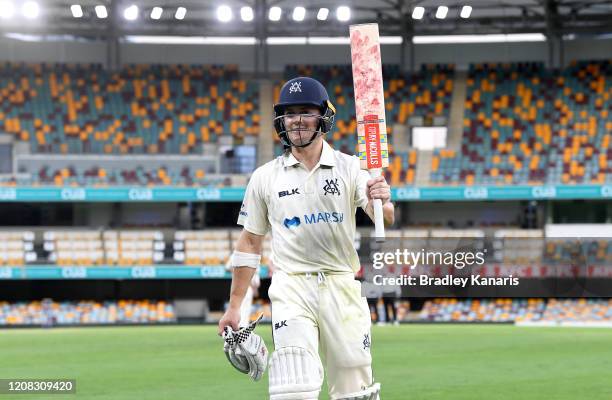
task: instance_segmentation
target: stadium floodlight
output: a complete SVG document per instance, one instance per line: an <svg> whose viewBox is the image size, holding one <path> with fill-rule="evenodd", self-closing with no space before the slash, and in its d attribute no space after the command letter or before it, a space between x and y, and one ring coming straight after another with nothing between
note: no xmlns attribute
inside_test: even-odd
<svg viewBox="0 0 612 400"><path fill-rule="evenodd" d="M246 22L248 22L253 21L254 17L254 13L252 8L248 6L242 6L240 10L241 19Z"/></svg>
<svg viewBox="0 0 612 400"><path fill-rule="evenodd" d="M439 6L437 9L435 16L438 19L445 19L448 13L448 7L446 6Z"/></svg>
<svg viewBox="0 0 612 400"><path fill-rule="evenodd" d="M124 9L124 18L129 21L133 21L137 19L138 17L138 8L136 5L132 5Z"/></svg>
<svg viewBox="0 0 612 400"><path fill-rule="evenodd" d="M155 20L159 20L160 19L163 12L163 9L160 7L154 7L152 10L150 15L151 19Z"/></svg>
<svg viewBox="0 0 612 400"><path fill-rule="evenodd" d="M346 45L350 44L350 37L339 36L341 37L308 37L308 44L315 45Z"/></svg>
<svg viewBox="0 0 612 400"><path fill-rule="evenodd" d="M265 42L269 45L306 45L307 43L307 38L305 37L268 37Z"/></svg>
<svg viewBox="0 0 612 400"><path fill-rule="evenodd" d="M313 45L343 45L350 44L350 40L348 36L326 37L322 37L318 36L314 37L278 37L268 37L265 42L270 45L304 45L308 44ZM402 44L403 40L401 36L380 36L380 44Z"/></svg>
<svg viewBox="0 0 612 400"><path fill-rule="evenodd" d="M268 17L270 21L275 21L275 22L280 20L282 12L282 9L279 7L275 6L270 8Z"/></svg>
<svg viewBox="0 0 612 400"><path fill-rule="evenodd" d="M470 6L463 6L460 13L460 17L466 19L470 17L472 11L472 7Z"/></svg>
<svg viewBox="0 0 612 400"><path fill-rule="evenodd" d="M186 14L187 11L185 7L178 7L175 13L175 19L179 20L183 20L185 18Z"/></svg>
<svg viewBox="0 0 612 400"><path fill-rule="evenodd" d="M23 5L21 10L24 17L28 19L34 19L38 17L40 11L38 3L34 1L28 1L23 4Z"/></svg>
<svg viewBox="0 0 612 400"><path fill-rule="evenodd" d="M77 4L73 4L75 5L71 5L70 10L71 8L71 12L74 18L79 18L83 17L83 11L81 6Z"/></svg>
<svg viewBox="0 0 612 400"><path fill-rule="evenodd" d="M304 20L306 11L304 7L299 6L294 8L292 17L294 21L296 21L300 22Z"/></svg>
<svg viewBox="0 0 612 400"><path fill-rule="evenodd" d="M220 22L224 22L225 23L231 21L233 17L231 8L226 5L222 5L217 8L217 18Z"/></svg>
<svg viewBox="0 0 612 400"><path fill-rule="evenodd" d="M106 7L103 5L98 5L95 7L95 11L98 18L103 19L107 18L108 17L108 13Z"/></svg>
<svg viewBox="0 0 612 400"><path fill-rule="evenodd" d="M14 7L13 3L9 1L3 0L4 1L0 1L0 18L7 19L13 17L14 13Z"/></svg>
<svg viewBox="0 0 612 400"><path fill-rule="evenodd" d="M442 35L420 36L413 36L413 44L430 44L453 43L497 43L520 42L541 42L546 41L546 35L539 33L523 33L519 34L491 34L469 35Z"/></svg>
<svg viewBox="0 0 612 400"><path fill-rule="evenodd" d="M395 45L402 44L404 39L400 36L380 36L379 40L380 44L391 44Z"/></svg>
<svg viewBox="0 0 612 400"><path fill-rule="evenodd" d="M351 16L351 11L349 7L347 6L341 6L337 8L336 13L336 14L338 21L345 22L349 20Z"/></svg>
<svg viewBox="0 0 612 400"><path fill-rule="evenodd" d="M414 8L412 14L412 18L416 20L419 20L423 18L425 11L424 7L418 6Z"/></svg>
<svg viewBox="0 0 612 400"><path fill-rule="evenodd" d="M216 36L212 37L198 36L161 36L139 35L128 35L123 38L127 43L148 44L169 44L192 45L205 45L209 44L214 45L254 45L258 43L257 39L254 37L222 37Z"/></svg>
<svg viewBox="0 0 612 400"><path fill-rule="evenodd" d="M329 9L327 8L320 8L317 14L317 20L323 21L327 20L329 13Z"/></svg>

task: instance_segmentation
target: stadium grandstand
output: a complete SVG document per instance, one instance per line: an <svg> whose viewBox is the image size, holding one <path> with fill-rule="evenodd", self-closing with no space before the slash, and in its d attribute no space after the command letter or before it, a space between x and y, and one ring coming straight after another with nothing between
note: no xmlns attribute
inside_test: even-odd
<svg viewBox="0 0 612 400"><path fill-rule="evenodd" d="M371 316L383 344L393 335L408 343L411 333L423 328L421 341L440 328L439 342L448 341L465 325L495 329L516 328L520 337L506 343L508 349L533 331L554 337L565 328L612 328L612 7L608 2L579 0L468 1L464 2L381 0L327 1L315 6L291 0L208 1L80 0L0 1L0 336L26 328L48 341L52 327L69 327L66 338L81 334L80 327L131 326L138 341L146 342L149 326L163 325L165 329L203 329L210 337L227 306L232 274L229 262L241 229L236 223L254 169L286 152L272 123L282 84L299 75L322 81L337 111L332 129L324 138L335 150L358 156L357 124L348 25L377 22L380 31L389 165L384 171L395 207L395 224L387 228L385 244L376 244L371 219L358 208L355 243L362 265L356 276L370 305ZM263 242L259 289L250 312L252 320L261 314L266 325L274 321L268 291L274 271L274 241L269 233ZM503 284L433 289L411 284L374 284L373 279L420 279L425 268L430 279L469 279L471 273ZM376 271L375 256L398 249L425 255L432 251L453 255L453 261L385 262L384 274ZM469 252L482 254L483 263L463 270L455 256ZM244 387L223 376L232 398L265 398L264 391L242 397ZM14 370L25 376L54 376L63 371L49 367ZM165 392L133 392L137 398L168 398ZM405 359L394 359L401 373L412 376ZM0 378L11 377L13 369L0 361ZM592 345L600 354L609 349L599 336ZM81 389L107 399L104 389L89 387ZM154 346L164 359L168 339ZM372 352L378 364L393 355L378 356L374 344ZM579 337L564 339L563 346L575 346ZM220 351L222 341L205 343ZM194 350L180 348L181 360ZM483 343L498 343L491 332ZM406 398L391 390L390 400ZM44 347L71 348L54 342ZM521 398L542 398L526 392Z"/></svg>

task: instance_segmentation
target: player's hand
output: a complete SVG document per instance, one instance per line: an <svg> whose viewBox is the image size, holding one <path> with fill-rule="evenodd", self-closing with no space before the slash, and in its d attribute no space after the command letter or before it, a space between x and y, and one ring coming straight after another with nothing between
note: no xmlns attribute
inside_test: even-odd
<svg viewBox="0 0 612 400"><path fill-rule="evenodd" d="M376 199L381 199L383 205L390 201L391 194L391 190L389 185L388 185L384 176L379 176L379 177L368 180L367 183L366 193L369 200Z"/></svg>
<svg viewBox="0 0 612 400"><path fill-rule="evenodd" d="M240 310L238 309L228 308L228 309L223 316L219 322L218 327L218 335L221 336L225 327L229 326L235 331L239 330L240 314Z"/></svg>

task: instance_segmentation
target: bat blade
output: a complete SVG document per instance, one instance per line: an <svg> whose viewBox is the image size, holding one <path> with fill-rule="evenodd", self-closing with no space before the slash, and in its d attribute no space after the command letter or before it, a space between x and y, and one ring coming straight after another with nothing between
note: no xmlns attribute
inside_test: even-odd
<svg viewBox="0 0 612 400"><path fill-rule="evenodd" d="M358 152L362 169L384 168L388 166L388 152L383 81L378 26L377 24L350 25L350 36L353 78L358 136Z"/></svg>
<svg viewBox="0 0 612 400"><path fill-rule="evenodd" d="M378 25L373 24L350 25L350 40L358 139L358 155L360 160L361 168L369 170L372 177L376 177L382 175L382 168L388 167L388 149L386 125L383 78ZM377 199L373 201L374 211L375 233L377 241L384 241L385 235L381 200Z"/></svg>

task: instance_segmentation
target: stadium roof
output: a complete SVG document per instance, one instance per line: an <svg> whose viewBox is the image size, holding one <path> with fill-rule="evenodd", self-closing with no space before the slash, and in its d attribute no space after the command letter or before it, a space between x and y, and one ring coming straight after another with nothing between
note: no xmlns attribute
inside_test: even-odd
<svg viewBox="0 0 612 400"><path fill-rule="evenodd" d="M382 35L408 37L420 35L496 34L536 32L550 36L561 37L566 35L583 36L604 35L612 33L612 2L606 0L594 1L570 0L518 0L506 1L478 0L459 2L455 0L426 0L422 1L402 0L321 0L305 2L294 0L236 0L218 1L174 0L154 2L147 0L38 0L38 18L28 19L22 15L21 8L30 1L13 1L13 15L6 17L5 0L0 3L0 32L42 35L67 35L71 37L90 39L120 38L127 35L197 36L282 37L305 36L347 36L349 23L379 22ZM232 11L233 18L227 22L218 21L217 10L220 5L228 5ZM336 19L336 9L343 5L351 8L349 21L341 22ZM298 6L306 7L306 16L302 22L292 20L293 9ZM249 23L240 18L241 7L252 7L254 18ZM270 21L268 17L269 9L275 6L282 9L280 21ZM131 21L124 18L125 8L137 5L137 18ZM105 5L109 18L99 18L94 10L97 5ZM448 6L448 14L444 19L436 18L436 11L440 5ZM329 17L323 21L316 19L319 8L329 8ZM414 7L424 7L424 16L418 20L412 18ZM472 7L470 18L463 18L459 15L464 4ZM83 15L79 19L73 16L71 5L80 5ZM160 19L152 19L151 12L155 6L163 8ZM179 6L187 9L183 19L176 19L175 14Z"/></svg>

